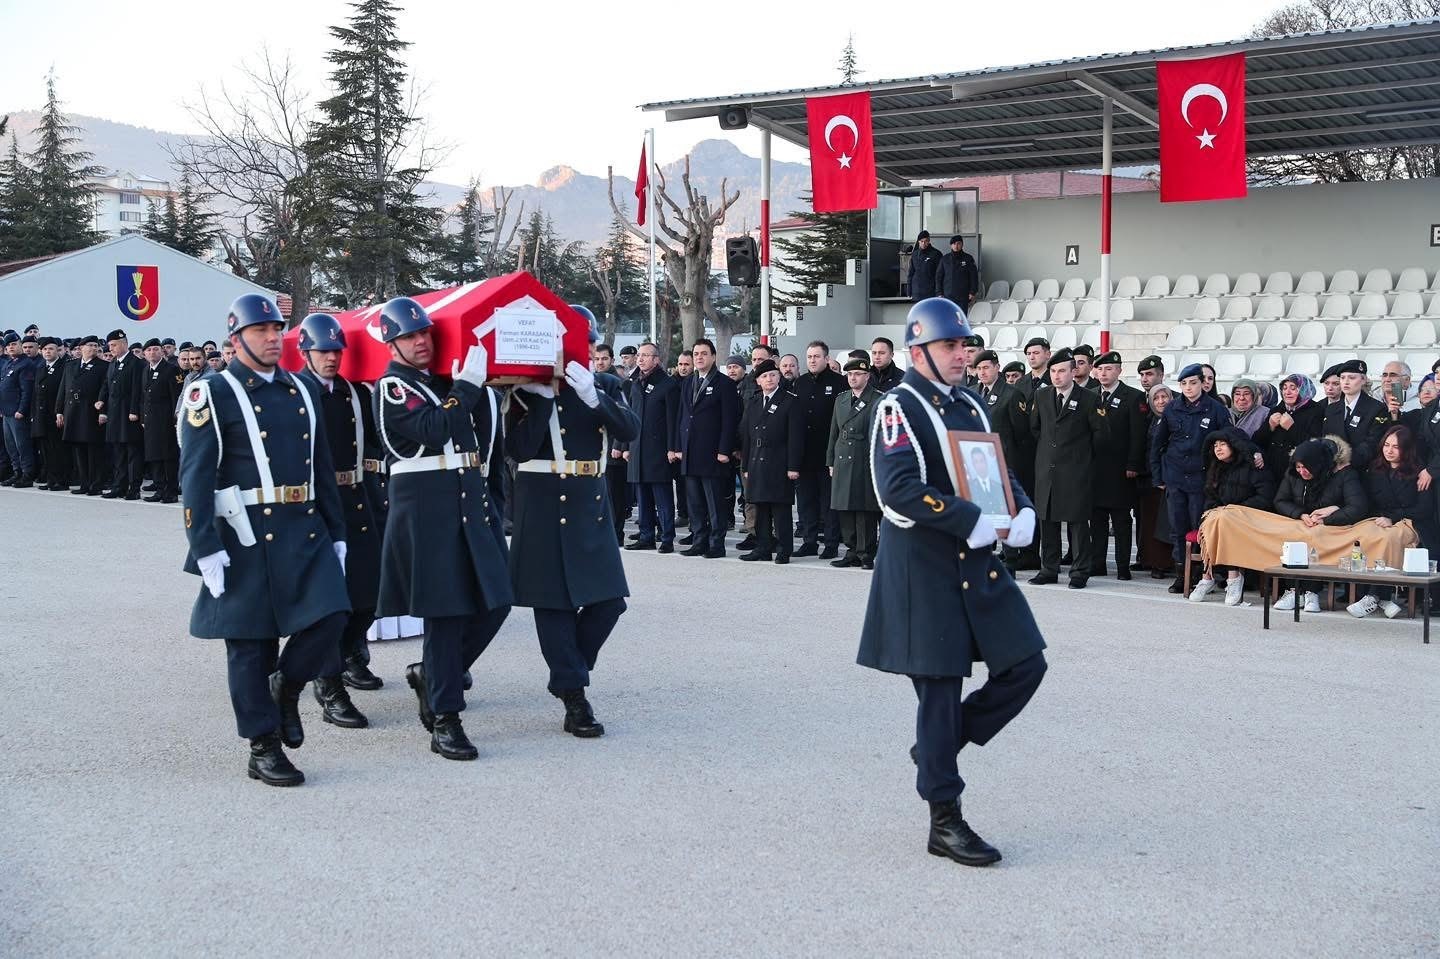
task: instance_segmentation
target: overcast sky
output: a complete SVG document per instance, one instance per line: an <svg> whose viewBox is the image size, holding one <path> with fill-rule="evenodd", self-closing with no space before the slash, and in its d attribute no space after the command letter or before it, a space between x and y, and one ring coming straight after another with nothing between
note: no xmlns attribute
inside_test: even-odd
<svg viewBox="0 0 1440 959"><path fill-rule="evenodd" d="M713 119L672 124L635 108L645 102L837 83L836 60L852 31L865 79L877 80L1061 58L1232 40L1244 37L1275 3L1221 0L1199 5L1117 0L1103 4L1046 2L891 4L846 0L825 3L723 2L678 4L580 3L461 3L413 0L398 18L415 80L427 91L424 106L433 138L452 147L435 180L461 184L474 174L487 184L532 182L548 167L563 163L600 176L608 164L633 177L644 128L655 124L660 159L674 159L700 139L722 135ZM85 0L0 0L7 53L0 60L0 110L33 109L42 104L44 73L53 66L69 111L169 131L196 132L185 108L202 87L235 82L237 65L267 47L294 60L308 90L322 94L328 70L322 54L333 44L326 26L345 20L351 8L334 0L253 0L239 5L150 0L131 4ZM758 154L758 134L751 129L731 136L744 151ZM804 160L803 151L777 143L777 158Z"/></svg>

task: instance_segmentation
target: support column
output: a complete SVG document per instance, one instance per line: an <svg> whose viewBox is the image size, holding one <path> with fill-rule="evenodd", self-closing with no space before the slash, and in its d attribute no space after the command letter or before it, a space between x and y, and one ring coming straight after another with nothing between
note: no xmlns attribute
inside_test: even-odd
<svg viewBox="0 0 1440 959"><path fill-rule="evenodd" d="M1100 249L1100 353L1110 351L1110 312L1111 290L1110 256L1111 250L1113 104L1110 97L1104 97L1103 102L1101 226Z"/></svg>
<svg viewBox="0 0 1440 959"><path fill-rule="evenodd" d="M761 142L760 244L759 248L760 264L760 330L762 343L769 344L771 339L770 230L771 174L771 132L767 129L761 129Z"/></svg>

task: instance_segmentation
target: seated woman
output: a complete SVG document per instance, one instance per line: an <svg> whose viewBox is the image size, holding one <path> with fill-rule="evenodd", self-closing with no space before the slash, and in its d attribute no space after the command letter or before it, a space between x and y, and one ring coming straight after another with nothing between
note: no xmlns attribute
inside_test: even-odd
<svg viewBox="0 0 1440 959"><path fill-rule="evenodd" d="M1288 472L1293 451L1305 440L1317 438L1323 433L1324 408L1313 401L1318 389L1312 379L1304 374L1294 373L1281 380L1279 405L1270 411L1264 427L1253 436L1264 457L1266 465L1277 484Z"/></svg>
<svg viewBox="0 0 1440 959"><path fill-rule="evenodd" d="M1407 426L1397 425L1388 429L1382 439L1379 452L1364 481L1370 504L1369 513L1381 528L1391 528L1399 522L1409 519L1419 533L1422 544L1433 550L1440 547L1435 530L1434 494L1430 491L1421 491L1418 486L1418 476L1421 469L1413 435ZM1394 618L1402 609L1394 600L1392 587L1368 593L1346 608L1354 617L1363 618L1380 609L1387 618Z"/></svg>
<svg viewBox="0 0 1440 959"><path fill-rule="evenodd" d="M1269 472L1253 463L1256 448L1240 427L1233 426L1205 437L1206 472L1204 490L1206 511L1222 506L1238 505L1260 510L1270 510L1274 496L1274 484ZM1240 604L1243 594L1243 568L1228 567L1224 602L1228 607ZM1215 586L1214 575L1219 567L1210 565L1193 588L1188 598L1192 602L1202 602ZM1237 400L1241 389L1237 384L1236 395Z"/></svg>
<svg viewBox="0 0 1440 959"><path fill-rule="evenodd" d="M1306 528L1353 525L1366 517L1368 505L1360 475L1349 466L1350 446L1338 436L1328 435L1320 439L1307 440L1295 449L1292 466L1281 482L1275 499L1274 512L1301 521ZM1305 591L1304 608L1306 612L1320 612L1318 593ZM1292 610L1296 602L1295 590L1291 589L1276 603L1276 609Z"/></svg>

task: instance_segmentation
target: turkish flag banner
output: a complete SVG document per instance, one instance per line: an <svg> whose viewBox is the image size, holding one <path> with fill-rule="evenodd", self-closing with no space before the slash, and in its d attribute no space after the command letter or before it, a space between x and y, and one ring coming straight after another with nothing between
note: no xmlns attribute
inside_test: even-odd
<svg viewBox="0 0 1440 959"><path fill-rule="evenodd" d="M637 225L645 226L649 199L649 183L646 145L642 144L639 167L636 180L635 193L637 204Z"/></svg>
<svg viewBox="0 0 1440 959"><path fill-rule="evenodd" d="M872 133L870 93L862 91L833 96L807 99L806 103L811 161L813 210L818 213L841 212L874 209L878 203Z"/></svg>
<svg viewBox="0 0 1440 959"><path fill-rule="evenodd" d="M1212 58L1157 62L1161 202L1176 202L1243 198L1247 195L1245 121L1245 54L1240 53Z"/></svg>

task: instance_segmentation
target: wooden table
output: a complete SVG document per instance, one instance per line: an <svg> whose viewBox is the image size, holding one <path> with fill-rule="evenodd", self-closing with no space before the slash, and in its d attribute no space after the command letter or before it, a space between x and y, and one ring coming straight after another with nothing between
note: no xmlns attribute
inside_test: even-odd
<svg viewBox="0 0 1440 959"><path fill-rule="evenodd" d="M1345 583L1353 589L1366 586L1384 586L1407 587L1411 589L1411 611L1413 616L1414 596L1420 594L1423 620L1423 643L1430 644L1430 591L1432 586L1440 583L1440 573L1408 574L1395 570L1380 572L1369 571L1359 572L1341 570L1337 567L1318 566L1299 568L1272 566L1261 571L1261 589L1263 596L1263 621L1265 629L1269 630L1272 585L1282 589L1288 581L1295 588L1294 622L1299 622L1302 603L1300 586L1302 582Z"/></svg>

